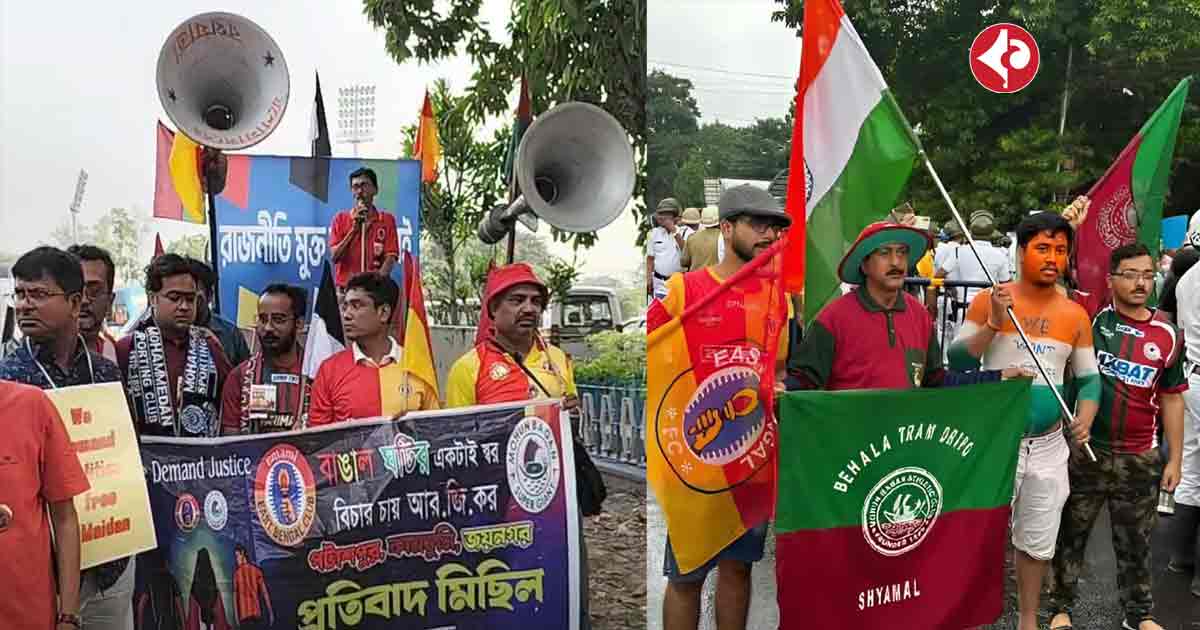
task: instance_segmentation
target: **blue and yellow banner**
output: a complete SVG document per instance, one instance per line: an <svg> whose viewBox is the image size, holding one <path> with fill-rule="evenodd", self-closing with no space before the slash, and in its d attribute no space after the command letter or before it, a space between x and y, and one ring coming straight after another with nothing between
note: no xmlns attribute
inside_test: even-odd
<svg viewBox="0 0 1200 630"><path fill-rule="evenodd" d="M199 620L213 628L267 628L315 630L354 628L576 628L578 617L578 527L570 430L557 402L511 404L411 415L400 421L370 421L313 431L202 440L144 438L142 454L160 549L142 557L136 603L145 628L180 628Z"/></svg>
<svg viewBox="0 0 1200 630"><path fill-rule="evenodd" d="M230 156L225 190L216 198L218 234L217 249L220 278L220 299L224 316L250 327L258 295L268 284L282 282L306 287L311 298L319 287L321 263L329 256L328 230L336 214L355 205L349 186L349 174L362 166L375 170L379 183L375 207L395 215L401 251L419 258L421 162L411 160L370 160L351 158L308 158L261 156ZM399 284L402 275L398 264L392 275Z"/></svg>

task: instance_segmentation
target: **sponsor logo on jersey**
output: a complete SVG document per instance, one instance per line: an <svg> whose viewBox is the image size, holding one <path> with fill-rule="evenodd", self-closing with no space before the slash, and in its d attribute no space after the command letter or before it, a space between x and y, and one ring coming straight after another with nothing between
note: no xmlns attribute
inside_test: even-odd
<svg viewBox="0 0 1200 630"><path fill-rule="evenodd" d="M1146 335L1142 331L1134 327L1121 323L1117 323L1115 327L1116 331L1120 334L1131 335L1138 338L1142 338Z"/></svg>
<svg viewBox="0 0 1200 630"><path fill-rule="evenodd" d="M1153 383L1158 370L1154 367L1122 359L1106 351L1100 351L1097 355L1100 373L1119 380L1131 386L1148 388Z"/></svg>

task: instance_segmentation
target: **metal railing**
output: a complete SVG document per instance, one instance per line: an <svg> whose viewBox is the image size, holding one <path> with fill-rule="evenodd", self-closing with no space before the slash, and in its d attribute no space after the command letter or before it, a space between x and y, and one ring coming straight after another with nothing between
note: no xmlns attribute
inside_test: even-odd
<svg viewBox="0 0 1200 630"><path fill-rule="evenodd" d="M968 289L979 289L988 288L992 285L986 281L956 281L941 279L931 279L923 277L906 277L905 282L906 287L918 287L925 288L933 285L937 290L938 316L935 322L935 329L939 337L939 346L946 352L948 343L954 339L947 339L947 333L955 329L965 316L966 311L969 304L967 297Z"/></svg>
<svg viewBox="0 0 1200 630"><path fill-rule="evenodd" d="M644 382L636 381L614 385L577 384L582 413L579 437L593 457L645 469L646 464L644 447L646 390Z"/></svg>

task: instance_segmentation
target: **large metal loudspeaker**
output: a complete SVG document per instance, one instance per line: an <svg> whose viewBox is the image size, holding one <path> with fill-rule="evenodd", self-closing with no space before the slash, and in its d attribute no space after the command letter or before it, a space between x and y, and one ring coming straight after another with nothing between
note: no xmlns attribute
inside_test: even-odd
<svg viewBox="0 0 1200 630"><path fill-rule="evenodd" d="M558 105L537 117L522 138L515 161L516 178L521 194L513 204L494 208L478 225L477 236L487 244L497 243L514 228L514 222L523 215L533 214L561 230L571 232L591 232L606 226L618 217L626 207L632 195L635 178L633 151L625 131L617 120L599 107L581 102L569 102Z"/></svg>
<svg viewBox="0 0 1200 630"><path fill-rule="evenodd" d="M173 30L160 51L156 75L158 94L167 115L179 130L199 144L222 150L244 149L264 140L275 130L282 118L288 101L290 85L286 62L280 49L269 35L255 23L239 15L212 11L189 18Z"/></svg>

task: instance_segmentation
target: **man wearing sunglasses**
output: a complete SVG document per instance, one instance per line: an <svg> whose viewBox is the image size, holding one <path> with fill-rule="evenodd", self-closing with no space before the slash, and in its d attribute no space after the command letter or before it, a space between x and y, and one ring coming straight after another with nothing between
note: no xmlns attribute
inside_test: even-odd
<svg viewBox="0 0 1200 630"><path fill-rule="evenodd" d="M272 284L266 288L260 297L256 328L259 351L234 369L225 383L222 398L222 435L257 434L306 428L311 388L311 381L302 374L303 350L297 341L305 326L307 292L301 287L283 284Z"/></svg>

